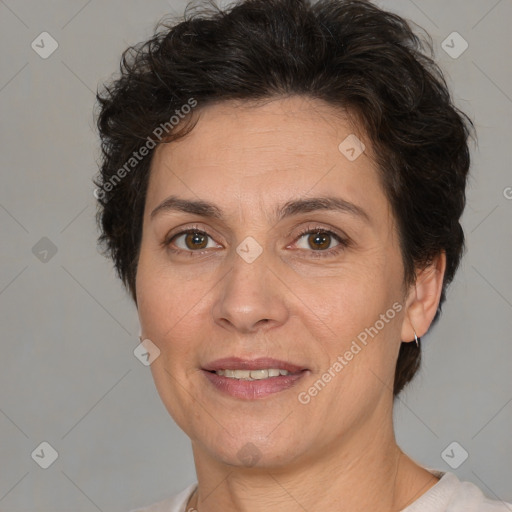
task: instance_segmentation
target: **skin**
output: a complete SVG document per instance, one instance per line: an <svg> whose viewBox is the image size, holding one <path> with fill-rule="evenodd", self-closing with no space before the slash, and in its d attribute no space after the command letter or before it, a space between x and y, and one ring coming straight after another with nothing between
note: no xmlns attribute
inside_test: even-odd
<svg viewBox="0 0 512 512"><path fill-rule="evenodd" d="M396 444L392 421L394 371L401 341L410 341L426 333L437 309L445 266L444 253L428 269L419 270L416 285L404 287L402 261L394 218L378 177L369 140L345 115L319 100L295 96L258 103L226 102L196 110L200 120L186 137L158 147L152 160L136 283L138 311L143 337L151 340L161 352L150 368L159 394L170 415L191 439L199 486L189 505L202 512L280 510L335 510L342 502L344 511L370 509L377 512L403 509L439 480L405 455ZM246 358L271 357L300 365L310 370L295 387L260 399L243 400L219 393L200 372L205 363L231 356ZM396 302L403 307L323 389L306 404L299 403L298 393L308 390L365 329L373 325ZM294 199L332 195L338 196L365 210L369 220L347 212L317 210L276 221L272 215L275 207ZM212 202L225 212L222 220L176 211L162 211L151 219L150 213L169 196ZM344 235L351 242L344 248L335 237L327 237L326 248L319 249L313 234L299 235L301 228L320 228ZM337 147L350 134L356 134L367 148L355 161L349 161ZM264 252L250 264L235 251L248 235L256 240ZM181 235L167 247L162 243L174 234L192 227L209 233L203 244ZM255 455L250 463L240 455L250 449ZM320 252L340 248L339 253L318 257Z"/></svg>

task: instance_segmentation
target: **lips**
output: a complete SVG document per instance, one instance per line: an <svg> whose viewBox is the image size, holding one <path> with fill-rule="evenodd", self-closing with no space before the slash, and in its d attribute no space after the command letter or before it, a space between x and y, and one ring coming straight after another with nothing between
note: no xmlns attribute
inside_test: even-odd
<svg viewBox="0 0 512 512"><path fill-rule="evenodd" d="M223 395L228 395L235 399L250 400L263 399L290 389L310 373L307 368L285 361L269 358L245 359L230 357L216 360L204 366L202 372L207 381L215 390ZM258 371L270 370L283 372L278 376L272 376L266 371L267 375L260 375ZM253 372L258 372L255 379L253 379Z"/></svg>
<svg viewBox="0 0 512 512"><path fill-rule="evenodd" d="M245 359L234 357L219 359L205 365L203 369L210 372L215 372L221 370L257 370L274 369L285 370L292 374L298 373L304 370L307 370L307 368L285 361L269 358Z"/></svg>

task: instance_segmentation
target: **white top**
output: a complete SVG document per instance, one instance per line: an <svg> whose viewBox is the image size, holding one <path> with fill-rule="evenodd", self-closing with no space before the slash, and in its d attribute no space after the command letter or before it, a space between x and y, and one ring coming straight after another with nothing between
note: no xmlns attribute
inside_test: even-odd
<svg viewBox="0 0 512 512"><path fill-rule="evenodd" d="M512 503L488 499L477 486L469 482L461 482L455 474L428 469L432 473L440 479L436 484L409 506L400 512L512 512ZM185 508L189 499L198 484L196 483L190 485L182 491L168 499L155 503L147 507L134 510L130 512L188 512Z"/></svg>

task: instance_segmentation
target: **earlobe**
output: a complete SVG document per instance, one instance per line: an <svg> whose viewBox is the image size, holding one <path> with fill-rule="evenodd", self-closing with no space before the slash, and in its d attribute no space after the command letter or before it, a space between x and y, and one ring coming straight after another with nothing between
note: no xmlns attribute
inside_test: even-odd
<svg viewBox="0 0 512 512"><path fill-rule="evenodd" d="M411 285L410 292L407 299L405 317L402 327L402 341L415 341L415 334L419 339L427 332L436 314L441 295L446 265L446 255L443 250L429 266L423 269L418 272L415 284Z"/></svg>

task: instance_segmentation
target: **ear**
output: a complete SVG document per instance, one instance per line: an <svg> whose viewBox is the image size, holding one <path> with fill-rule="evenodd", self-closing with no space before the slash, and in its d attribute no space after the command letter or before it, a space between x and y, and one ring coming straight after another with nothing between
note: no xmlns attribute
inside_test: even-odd
<svg viewBox="0 0 512 512"><path fill-rule="evenodd" d="M406 300L405 317L402 326L401 339L404 341L414 341L414 330L419 338L425 335L428 330L437 310L442 290L443 281L446 267L446 255L443 250L430 265L417 273L416 282L411 286Z"/></svg>

